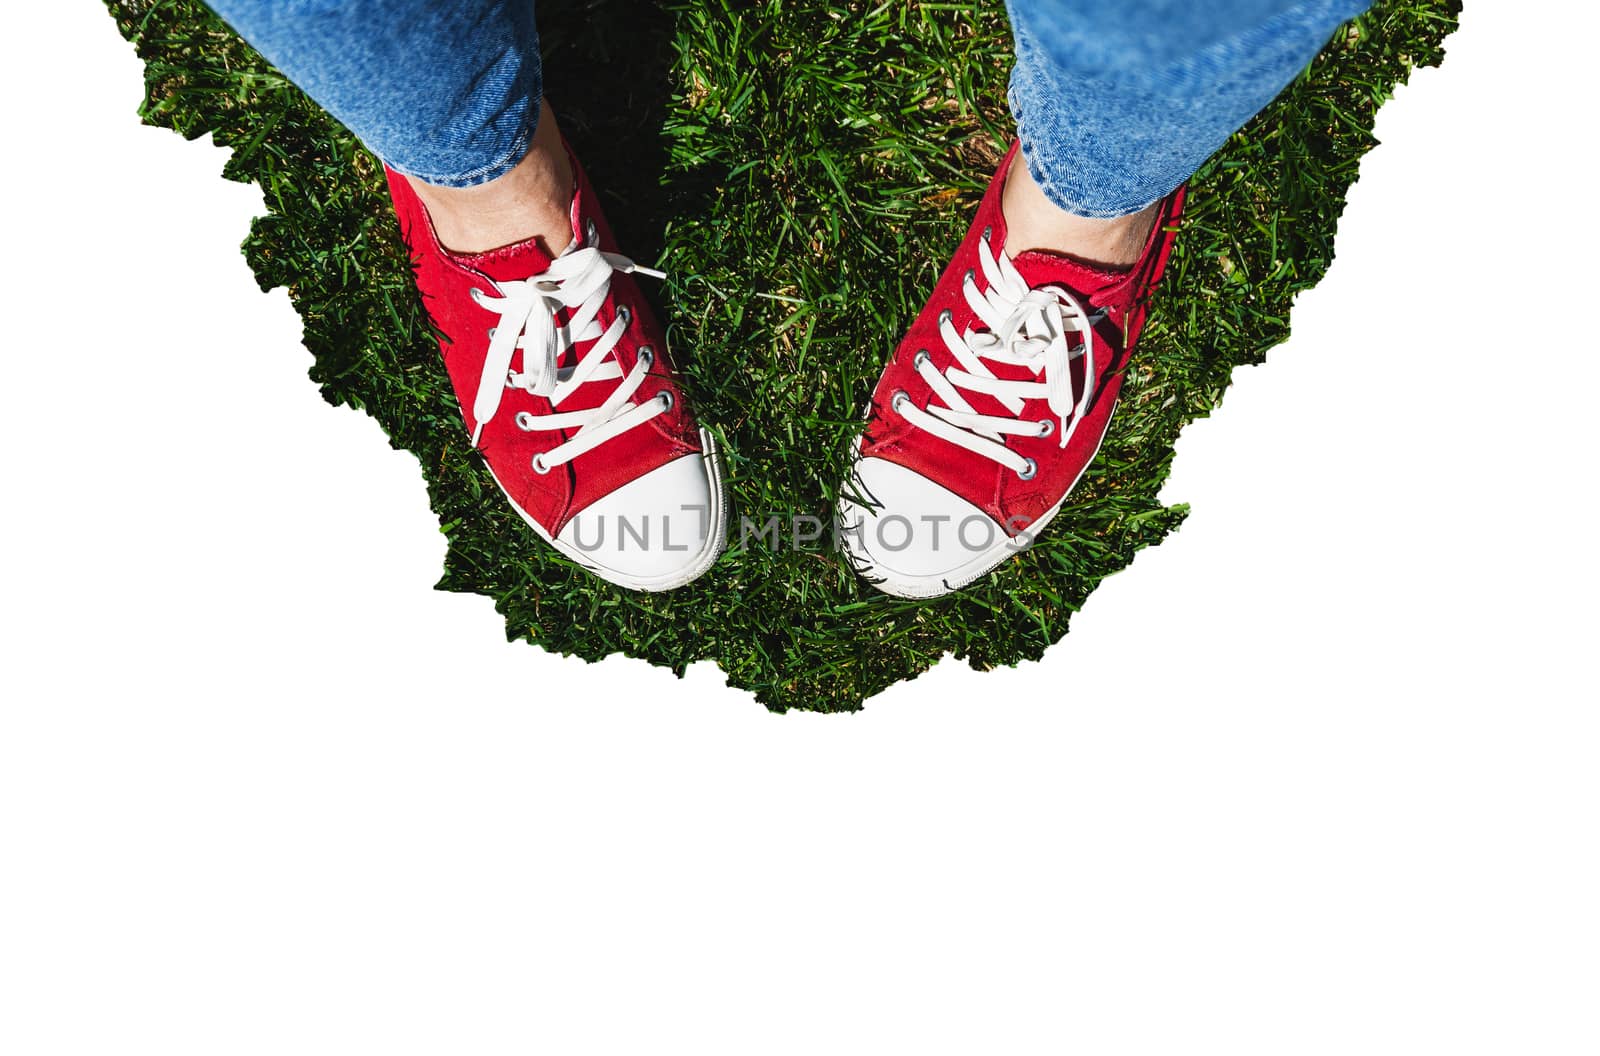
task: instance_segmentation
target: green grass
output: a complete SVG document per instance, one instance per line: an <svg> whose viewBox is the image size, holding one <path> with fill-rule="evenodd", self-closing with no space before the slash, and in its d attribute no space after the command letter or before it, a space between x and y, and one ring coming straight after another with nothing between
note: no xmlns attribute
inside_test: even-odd
<svg viewBox="0 0 1600 1056"><path fill-rule="evenodd" d="M147 65L144 120L235 148L224 174L262 186L269 212L255 222L243 249L264 290L285 285L304 320L314 379L330 403L360 406L422 464L449 548L440 588L492 596L513 637L594 661L618 651L681 671L709 659L771 709L845 710L952 653L981 669L1041 657L1098 583L1178 527L1187 509L1157 502L1180 428L1217 407L1235 366L1258 362L1286 336L1293 295L1319 281L1332 258L1335 226L1379 107L1414 66L1438 64L1458 8L1454 0L1386 0L1335 39L1309 70L1195 177L1184 231L1102 454L1040 544L958 595L928 602L898 602L866 588L828 547L731 551L697 584L665 596L625 593L589 576L539 542L505 505L467 442L410 277L374 158L199 4L183 0L108 0L112 13ZM785 512L829 518L862 408L881 367L956 244L1011 132L1003 101L1010 42L999 2L879 3L686 0L665 9L649 0L539 0L548 90L629 253L644 262L657 256L673 276L658 298L702 420L718 430L727 456L734 515Z"/></svg>

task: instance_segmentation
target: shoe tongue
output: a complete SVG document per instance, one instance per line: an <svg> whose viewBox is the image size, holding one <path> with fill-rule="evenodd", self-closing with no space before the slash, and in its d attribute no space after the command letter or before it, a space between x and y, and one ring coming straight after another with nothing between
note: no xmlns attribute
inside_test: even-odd
<svg viewBox="0 0 1600 1056"><path fill-rule="evenodd" d="M1012 262L1031 289L1051 285L1059 285L1100 307L1124 308L1130 290L1132 269L1113 270L1089 264L1067 257L1040 251L1026 251L1012 258Z"/></svg>

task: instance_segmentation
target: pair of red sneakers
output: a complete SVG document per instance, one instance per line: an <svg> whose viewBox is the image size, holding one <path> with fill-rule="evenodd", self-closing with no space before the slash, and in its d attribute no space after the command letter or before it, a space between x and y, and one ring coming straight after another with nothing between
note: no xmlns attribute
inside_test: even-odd
<svg viewBox="0 0 1600 1056"><path fill-rule="evenodd" d="M1000 192L1017 151L1014 146L993 180L964 241L878 383L837 512L839 535L853 567L876 587L898 597L933 597L966 585L1030 543L1054 515L1098 451L1118 396L1123 372L1144 320L1146 303L1170 252L1184 193L1168 198L1139 261L1130 271L1109 272L1043 252L1008 255ZM475 256L453 254L441 246L423 205L404 178L391 172L388 183L424 300L440 335L444 361L473 442L513 507L539 536L592 573L627 588L658 592L686 584L709 569L725 546L727 510L721 468L713 436L695 423L666 354L664 334L631 275L643 269L619 254L587 178L573 159L572 243L553 258L534 240Z"/></svg>

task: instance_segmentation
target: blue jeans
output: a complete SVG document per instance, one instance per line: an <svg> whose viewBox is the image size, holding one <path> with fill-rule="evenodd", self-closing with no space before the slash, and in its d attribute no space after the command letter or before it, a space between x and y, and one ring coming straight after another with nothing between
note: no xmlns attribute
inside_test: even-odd
<svg viewBox="0 0 1600 1056"><path fill-rule="evenodd" d="M1137 211L1162 198L1190 175L1309 62L1340 23L1366 9L1366 0L1102 0L1007 0L1017 47L1009 98L1030 172L1054 203L1081 216L1112 217ZM526 153L537 118L543 84L532 0L211 0L216 11L392 168L426 182L457 187L485 183L512 168Z"/></svg>

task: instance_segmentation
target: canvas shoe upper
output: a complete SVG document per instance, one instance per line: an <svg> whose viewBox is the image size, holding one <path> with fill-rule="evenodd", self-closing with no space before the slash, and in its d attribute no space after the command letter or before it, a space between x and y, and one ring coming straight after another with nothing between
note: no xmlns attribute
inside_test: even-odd
<svg viewBox="0 0 1600 1056"><path fill-rule="evenodd" d="M390 191L424 303L439 333L444 362L472 442L513 507L535 531L569 557L610 582L640 590L665 590L684 584L709 568L725 542L725 506L718 459L711 435L698 427L675 380L661 328L631 273L644 270L620 255L585 174L573 157L572 243L553 258L535 239L477 255L454 254L441 246L425 208L404 176L388 171Z"/></svg>
<svg viewBox="0 0 1600 1056"><path fill-rule="evenodd" d="M1147 299L1166 265L1185 196L1182 187L1162 203L1156 223L1140 258L1132 268L1115 272L1044 252L1007 253L1002 194L1006 174L1019 152L1014 144L983 198L968 234L879 380L838 507L838 527L848 558L863 577L888 594L927 598L963 587L1033 541L1095 457L1109 425L1127 362L1145 321Z"/></svg>

